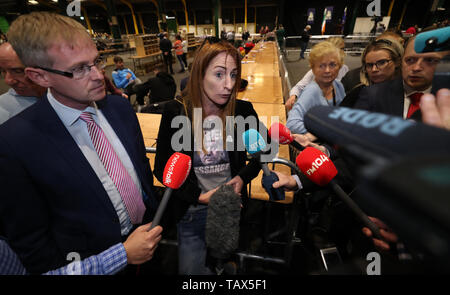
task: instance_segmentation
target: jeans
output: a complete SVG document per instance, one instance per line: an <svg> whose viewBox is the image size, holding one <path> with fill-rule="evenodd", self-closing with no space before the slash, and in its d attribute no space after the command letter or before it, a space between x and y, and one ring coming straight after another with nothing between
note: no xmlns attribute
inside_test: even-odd
<svg viewBox="0 0 450 295"><path fill-rule="evenodd" d="M185 71L185 67L187 67L187 64L185 64L183 59L183 55L177 55L177 58L180 64L181 69L179 70L181 71Z"/></svg>
<svg viewBox="0 0 450 295"><path fill-rule="evenodd" d="M205 233L207 213L208 206L204 206L202 209L190 207L181 220L177 225L178 235L178 246L179 274L184 275L207 275L214 274L205 265L207 251L206 250Z"/></svg>
<svg viewBox="0 0 450 295"><path fill-rule="evenodd" d="M301 47L300 58L304 59L304 52L306 51L308 44L308 42L305 42L301 41L300 46Z"/></svg>

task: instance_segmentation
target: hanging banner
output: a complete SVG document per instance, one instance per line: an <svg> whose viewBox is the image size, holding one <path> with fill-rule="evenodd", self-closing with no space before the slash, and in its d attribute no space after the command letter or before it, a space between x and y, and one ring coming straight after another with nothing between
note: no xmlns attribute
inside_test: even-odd
<svg viewBox="0 0 450 295"><path fill-rule="evenodd" d="M331 23L332 20L333 6L330 6L325 8L326 10L326 15L325 19L327 23Z"/></svg>
<svg viewBox="0 0 450 295"><path fill-rule="evenodd" d="M347 11L347 5L344 10L343 16L342 19L342 25L345 25L346 21Z"/></svg>
<svg viewBox="0 0 450 295"><path fill-rule="evenodd" d="M315 8L309 8L307 11L307 24L311 25L312 24L314 23L315 12Z"/></svg>

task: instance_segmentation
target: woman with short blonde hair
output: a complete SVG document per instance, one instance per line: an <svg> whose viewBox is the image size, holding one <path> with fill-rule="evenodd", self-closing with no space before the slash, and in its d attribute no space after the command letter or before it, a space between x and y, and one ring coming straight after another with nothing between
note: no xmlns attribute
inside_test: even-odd
<svg viewBox="0 0 450 295"><path fill-rule="evenodd" d="M314 75L314 81L308 84L303 91L291 110L288 114L287 127L294 133L306 135L307 131L304 125L304 116L307 111L314 106L321 105L337 106L341 102L345 95L345 91L340 81L336 80L339 70L343 64L344 58L339 48L326 40L315 45L312 49L309 56L309 61L311 69Z"/></svg>

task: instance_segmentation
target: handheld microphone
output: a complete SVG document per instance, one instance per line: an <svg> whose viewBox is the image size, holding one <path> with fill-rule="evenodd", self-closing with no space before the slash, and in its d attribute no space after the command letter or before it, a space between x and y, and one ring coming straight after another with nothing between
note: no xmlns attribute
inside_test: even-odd
<svg viewBox="0 0 450 295"><path fill-rule="evenodd" d="M270 175L270 171L266 163L262 163L260 160L260 155L262 151L266 148L266 144L265 141L261 135L257 130L253 129L248 129L250 130L245 131L242 136L243 138L243 142L245 146L248 153L253 157L258 159L262 168L263 172L265 176L269 176Z"/></svg>
<svg viewBox="0 0 450 295"><path fill-rule="evenodd" d="M281 188L273 189L273 183L279 180L276 174L271 172L270 171L266 163L261 163L260 155L266 146L265 141L258 131L254 129L249 129L242 134L243 142L248 152L252 157L257 158L262 168L263 172L262 185L265 189L268 194L269 194L270 200L285 200L285 192Z"/></svg>
<svg viewBox="0 0 450 295"><path fill-rule="evenodd" d="M296 148L296 149L301 151L304 150L304 147L294 140L293 136L291 134L290 130L284 125L278 122L274 122L270 127L268 132L271 139L283 145L285 144L289 144Z"/></svg>
<svg viewBox="0 0 450 295"><path fill-rule="evenodd" d="M167 187L165 191L161 202L158 208L152 223L150 230L159 224L163 213L164 212L171 195L174 189L178 189L184 182L189 174L191 167L191 158L183 153L175 152L169 159L165 167L163 175L163 184Z"/></svg>
<svg viewBox="0 0 450 295"><path fill-rule="evenodd" d="M347 107L337 107L317 106L310 109L305 115L304 121L307 130L322 139L341 148L352 145L360 147L377 155L387 158L392 158L398 156L411 156L427 154L438 154L436 153L448 154L450 150L450 131L409 120L404 120L400 117L391 116L386 114L369 112L364 110L345 108Z"/></svg>
<svg viewBox="0 0 450 295"><path fill-rule="evenodd" d="M374 236L379 239L382 239L378 228L359 207L342 189L334 180L334 178L338 172L335 166L329 158L322 152L312 147L308 147L298 155L296 159L296 163L305 176L307 176L311 181L320 186L330 185L333 190L338 196L350 209L372 232Z"/></svg>
<svg viewBox="0 0 450 295"><path fill-rule="evenodd" d="M447 27L433 30L421 33L417 35L414 41L414 50L418 53L432 52L441 51L445 51L450 50L450 28L448 25Z"/></svg>

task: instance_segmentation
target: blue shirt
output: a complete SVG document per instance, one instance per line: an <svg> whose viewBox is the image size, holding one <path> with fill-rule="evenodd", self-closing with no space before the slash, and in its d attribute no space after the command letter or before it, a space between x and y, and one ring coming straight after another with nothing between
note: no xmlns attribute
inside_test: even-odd
<svg viewBox="0 0 450 295"><path fill-rule="evenodd" d="M333 106L333 100L327 100L323 95L323 93L318 84L314 81L313 81L307 85L294 105L292 109L288 114L286 125L292 133L299 134L303 134L308 132L304 125L304 116L308 110L315 106L323 105L324 106ZM333 84L335 95L336 106L339 105L345 96L345 91L343 86L341 82L334 80Z"/></svg>
<svg viewBox="0 0 450 295"><path fill-rule="evenodd" d="M0 96L0 125L6 121L10 118L21 112L33 104L37 101L37 97L28 97L22 96L16 93L16 92L12 87L5 93Z"/></svg>
<svg viewBox="0 0 450 295"><path fill-rule="evenodd" d="M112 77L117 88L126 88L130 82L136 80L136 76L135 75L130 69L126 68L125 68L121 70L117 69L112 72ZM127 79L126 76L131 73L131 77Z"/></svg>
<svg viewBox="0 0 450 295"><path fill-rule="evenodd" d="M125 249L122 243L118 243L97 255L94 255L80 261L75 261L63 267L44 273L44 275L111 275L116 273L123 269L127 264L127 257ZM23 275L27 274L26 270L14 252L4 240L0 239L0 275Z"/></svg>

